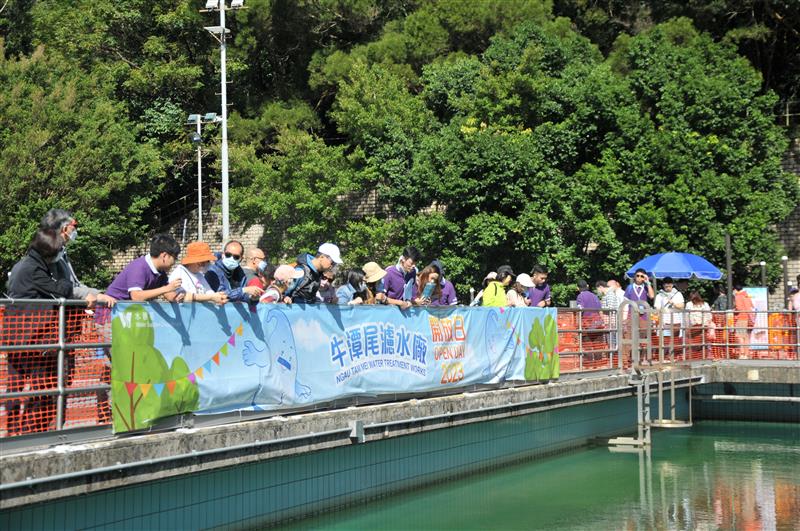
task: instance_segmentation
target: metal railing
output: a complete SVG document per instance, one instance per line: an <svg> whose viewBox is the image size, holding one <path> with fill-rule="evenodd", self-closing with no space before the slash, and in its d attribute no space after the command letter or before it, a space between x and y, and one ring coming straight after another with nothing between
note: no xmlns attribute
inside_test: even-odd
<svg viewBox="0 0 800 531"><path fill-rule="evenodd" d="M89 310L85 301L59 299L51 301L41 300L0 300L0 437L61 430L88 425L104 425L110 423L110 415L108 394L110 389L110 361L107 355L110 344L109 310L103 306Z"/></svg>
<svg viewBox="0 0 800 531"><path fill-rule="evenodd" d="M88 426L106 426L110 424L111 329L108 309L101 307L89 310L84 301L62 300L0 300L0 437L53 432ZM560 373L579 373L626 369L638 365L726 359L751 359L798 360L800 329L800 312L716 312L683 310L669 313L626 302L619 310L558 308L558 325Z"/></svg>

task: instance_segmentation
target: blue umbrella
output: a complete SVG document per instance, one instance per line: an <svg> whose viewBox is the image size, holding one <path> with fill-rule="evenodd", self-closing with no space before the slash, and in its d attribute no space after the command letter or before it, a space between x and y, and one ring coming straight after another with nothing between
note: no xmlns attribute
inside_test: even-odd
<svg viewBox="0 0 800 531"><path fill-rule="evenodd" d="M722 276L721 271L702 257L690 253L671 252L652 255L639 261L627 271L626 275L631 278L637 269L643 269L656 278L663 278L668 277L684 279L694 278L708 280L719 280Z"/></svg>

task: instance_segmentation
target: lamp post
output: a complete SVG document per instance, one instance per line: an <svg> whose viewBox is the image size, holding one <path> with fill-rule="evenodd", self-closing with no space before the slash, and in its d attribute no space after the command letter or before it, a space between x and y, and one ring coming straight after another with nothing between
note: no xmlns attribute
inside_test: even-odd
<svg viewBox="0 0 800 531"><path fill-rule="evenodd" d="M767 287L766 272L766 262L764 261L760 261L759 264L761 271L761 283L762 287Z"/></svg>
<svg viewBox="0 0 800 531"><path fill-rule="evenodd" d="M202 202L202 124L218 123L220 120L215 113L207 113L203 116L196 114L190 114L187 119L187 125L196 125L196 131L190 134L189 138L191 142L197 149L197 182L198 200L197 204L198 214L198 240L203 241Z"/></svg>
<svg viewBox="0 0 800 531"><path fill-rule="evenodd" d="M234 10L243 8L244 0L231 0L229 8L224 0L207 0L203 12L219 11L219 26L211 26L205 27L220 44L221 105L221 121L222 126L221 157L222 205L222 235L223 241L227 241L229 236L229 178L228 155L227 122L226 42L226 38L230 31L226 27L225 12L230 9Z"/></svg>

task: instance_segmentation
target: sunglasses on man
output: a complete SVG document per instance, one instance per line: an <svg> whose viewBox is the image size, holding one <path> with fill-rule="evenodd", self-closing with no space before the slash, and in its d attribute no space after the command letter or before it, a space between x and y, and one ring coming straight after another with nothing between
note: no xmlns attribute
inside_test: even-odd
<svg viewBox="0 0 800 531"><path fill-rule="evenodd" d="M233 259L238 261L241 259L241 255L228 252L224 252L224 256L227 258L233 258Z"/></svg>

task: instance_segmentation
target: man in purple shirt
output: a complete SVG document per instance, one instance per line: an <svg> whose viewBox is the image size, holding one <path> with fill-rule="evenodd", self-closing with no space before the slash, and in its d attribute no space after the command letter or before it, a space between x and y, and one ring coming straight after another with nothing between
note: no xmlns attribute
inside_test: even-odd
<svg viewBox="0 0 800 531"><path fill-rule="evenodd" d="M412 294L417 272L415 265L420 257L419 251L415 247L411 246L405 248L397 264L386 268L386 275L383 280L384 284L385 292L387 296L387 303L398 306L402 309L408 309L412 304Z"/></svg>
<svg viewBox="0 0 800 531"><path fill-rule="evenodd" d="M547 283L548 272L542 265L535 265L531 271L531 275L534 287L528 289L527 296L531 307L546 307L551 306L551 292L550 287Z"/></svg>
<svg viewBox="0 0 800 531"><path fill-rule="evenodd" d="M655 295L654 290L649 280L647 273L644 269L641 268L636 270L634 277L634 282L627 287L624 294L624 297L629 300L636 302L646 302L650 299L654 299Z"/></svg>
<svg viewBox="0 0 800 531"><path fill-rule="evenodd" d="M577 284L579 291L577 298L578 307L584 310L589 310L600 309L602 306L600 299L593 293L589 289L588 283L584 280L579 280ZM598 312L584 312L584 315L596 315Z"/></svg>
<svg viewBox="0 0 800 531"><path fill-rule="evenodd" d="M180 246L171 236L163 234L158 234L151 239L149 254L135 259L126 266L115 278L106 290L107 295L121 301L131 300L140 302L152 300L162 296L170 302L178 300L177 290L181 285L180 277L168 283L167 273L174 264L180 253Z"/></svg>

